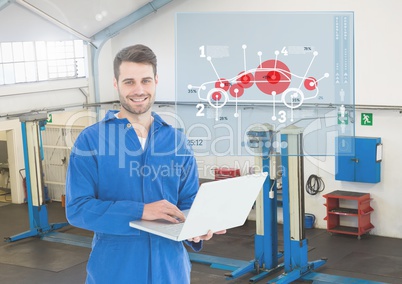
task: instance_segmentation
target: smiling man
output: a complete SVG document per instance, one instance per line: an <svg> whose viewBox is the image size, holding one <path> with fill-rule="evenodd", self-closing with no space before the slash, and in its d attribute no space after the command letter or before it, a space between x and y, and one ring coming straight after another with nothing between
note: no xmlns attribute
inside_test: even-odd
<svg viewBox="0 0 402 284"><path fill-rule="evenodd" d="M182 242L177 242L131 228L128 222L138 219L151 220L164 219L173 223L182 222L185 218L181 210L190 208L198 189L198 173L195 159L183 133L170 126L159 116L151 111L158 81L156 56L151 49L143 45L134 45L121 50L116 56L114 62L114 86L118 92L121 105L120 110L108 112L103 120L83 130L76 141L70 158L66 183L66 213L68 221L73 225L94 232L92 250L87 266L87 276L86 283L178 283L182 284L189 283L191 266L184 242L196 251L201 249L203 240L212 238L212 233ZM161 175L161 168L173 170L164 170Z"/></svg>

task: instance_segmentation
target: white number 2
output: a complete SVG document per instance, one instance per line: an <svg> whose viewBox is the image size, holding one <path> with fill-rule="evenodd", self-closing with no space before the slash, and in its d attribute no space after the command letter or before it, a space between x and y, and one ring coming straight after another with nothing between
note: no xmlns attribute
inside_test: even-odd
<svg viewBox="0 0 402 284"><path fill-rule="evenodd" d="M198 108L198 113L197 111L196 116L205 116L205 113L203 112L205 107L204 104L200 103L196 105L197 110Z"/></svg>

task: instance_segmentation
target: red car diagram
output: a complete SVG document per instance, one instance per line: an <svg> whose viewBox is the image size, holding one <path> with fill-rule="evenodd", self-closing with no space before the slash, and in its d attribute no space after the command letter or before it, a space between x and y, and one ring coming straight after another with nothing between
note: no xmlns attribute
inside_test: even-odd
<svg viewBox="0 0 402 284"><path fill-rule="evenodd" d="M279 51L275 51L276 58L267 60L260 63L258 67L239 72L236 76L229 78L222 78L218 76L217 80L205 82L198 86L188 85L188 89L197 94L200 101L206 102L214 108L221 108L229 102L242 103L282 103L287 107L291 109L297 108L301 106L305 100L317 98L319 94L319 89L318 84L320 80L330 77L327 72L319 79L312 75L308 75L311 66L315 58L319 53L315 51L311 53L313 56L308 67L303 75L298 75L291 72L289 67L282 61L278 59ZM263 97L259 100L246 98L247 89L256 86L261 93L271 97ZM217 76L218 75L210 57L205 57L211 64ZM261 52L258 53L261 59ZM275 98L280 95L280 99Z"/></svg>

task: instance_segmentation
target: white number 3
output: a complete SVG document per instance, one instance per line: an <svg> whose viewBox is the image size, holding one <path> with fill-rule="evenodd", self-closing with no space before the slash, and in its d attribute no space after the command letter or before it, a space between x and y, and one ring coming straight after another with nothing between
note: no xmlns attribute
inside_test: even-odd
<svg viewBox="0 0 402 284"><path fill-rule="evenodd" d="M278 120L281 124L282 123L286 122L286 112L283 110L279 111L278 113L280 117Z"/></svg>

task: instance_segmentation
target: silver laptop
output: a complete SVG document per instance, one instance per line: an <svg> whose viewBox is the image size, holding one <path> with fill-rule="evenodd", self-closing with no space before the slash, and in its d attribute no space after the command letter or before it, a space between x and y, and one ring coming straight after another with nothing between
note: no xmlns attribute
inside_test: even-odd
<svg viewBox="0 0 402 284"><path fill-rule="evenodd" d="M187 216L185 222L174 224L164 220L156 220L152 221L140 220L132 221L128 224L132 227L167 238L177 241L181 241L195 237L205 235L210 230L215 232L240 226L244 224L260 191L267 176L267 172L258 174L248 175L203 183L201 185L191 208L182 212Z"/></svg>

